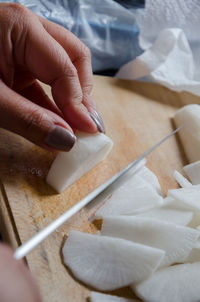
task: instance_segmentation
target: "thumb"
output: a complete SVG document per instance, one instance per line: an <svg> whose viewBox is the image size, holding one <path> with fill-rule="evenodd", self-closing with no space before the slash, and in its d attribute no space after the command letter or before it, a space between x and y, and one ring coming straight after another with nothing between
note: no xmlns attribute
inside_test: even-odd
<svg viewBox="0 0 200 302"><path fill-rule="evenodd" d="M76 138L70 126L57 114L30 101L9 88L0 80L0 127L16 133L38 145L45 148L49 149L54 149L64 151L69 151L73 146L75 142Z"/></svg>
<svg viewBox="0 0 200 302"><path fill-rule="evenodd" d="M31 275L29 270L21 260L15 260L13 256L13 251L7 246L3 244L0 244L0 301L7 302L13 302L11 301L20 302L41 302L39 291L35 281Z"/></svg>

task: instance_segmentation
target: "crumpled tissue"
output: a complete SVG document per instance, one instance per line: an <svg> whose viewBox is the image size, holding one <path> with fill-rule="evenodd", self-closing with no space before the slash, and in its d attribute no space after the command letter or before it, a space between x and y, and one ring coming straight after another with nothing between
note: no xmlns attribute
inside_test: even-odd
<svg viewBox="0 0 200 302"><path fill-rule="evenodd" d="M134 60L122 66L116 75L117 78L134 79L139 79L151 81L155 81L164 85L173 90L180 91L187 91L200 96L200 35L199 31L200 21L200 0L146 0L144 18L141 22L141 31L139 39L140 47L144 50L143 54L139 56Z"/></svg>

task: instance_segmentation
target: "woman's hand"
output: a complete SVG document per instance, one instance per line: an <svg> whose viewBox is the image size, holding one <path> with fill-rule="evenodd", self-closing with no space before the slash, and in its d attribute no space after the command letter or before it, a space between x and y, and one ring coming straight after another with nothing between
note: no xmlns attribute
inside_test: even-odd
<svg viewBox="0 0 200 302"><path fill-rule="evenodd" d="M40 17L21 5L1 3L0 6L0 127L10 130L45 148L50 148L67 151L72 147L75 141L75 137L72 129L76 128L84 131L93 133L98 131L104 132L103 122L97 112L95 103L91 96L92 88L92 80L91 59L89 50L83 43L70 32L62 27ZM50 85L55 103L52 102L44 92L36 79Z"/></svg>
<svg viewBox="0 0 200 302"><path fill-rule="evenodd" d="M13 257L13 251L8 247L6 245L0 244L0 302L41 302L41 300L38 289L28 269L25 265L21 260L15 260Z"/></svg>

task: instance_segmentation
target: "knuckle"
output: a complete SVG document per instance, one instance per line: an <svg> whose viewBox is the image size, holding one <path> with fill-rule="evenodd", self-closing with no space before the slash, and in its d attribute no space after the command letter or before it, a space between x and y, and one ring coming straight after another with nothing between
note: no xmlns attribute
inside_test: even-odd
<svg viewBox="0 0 200 302"><path fill-rule="evenodd" d="M91 52L89 48L83 43L81 42L79 46L78 57L77 56L76 60L86 60L90 62L91 60Z"/></svg>
<svg viewBox="0 0 200 302"><path fill-rule="evenodd" d="M82 50L82 56L89 59L91 58L91 52L89 48L84 44L83 43Z"/></svg>
<svg viewBox="0 0 200 302"><path fill-rule="evenodd" d="M67 64L66 62L65 68L65 72L64 72L67 77L74 78L78 78L78 74L77 69L73 66L69 66L68 62Z"/></svg>
<svg viewBox="0 0 200 302"><path fill-rule="evenodd" d="M93 88L93 84L92 83L88 83L81 89L83 90L83 94L84 94L87 95L85 94L90 95L91 93Z"/></svg>
<svg viewBox="0 0 200 302"><path fill-rule="evenodd" d="M9 6L9 8L13 10L16 14L19 14L21 16L25 14L26 15L29 11L24 5L16 3L10 3Z"/></svg>

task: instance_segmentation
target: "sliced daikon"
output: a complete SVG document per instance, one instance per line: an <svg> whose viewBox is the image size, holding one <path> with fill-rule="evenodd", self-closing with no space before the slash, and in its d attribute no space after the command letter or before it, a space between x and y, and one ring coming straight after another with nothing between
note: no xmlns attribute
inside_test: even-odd
<svg viewBox="0 0 200 302"><path fill-rule="evenodd" d="M112 140L108 137L102 133L94 134L89 134L80 132L76 132L77 140L75 144L72 149L68 152L60 152L57 156L52 165L50 169L46 179L47 183L60 193L76 181L96 165L105 158L110 151L113 145Z"/></svg>
<svg viewBox="0 0 200 302"><path fill-rule="evenodd" d="M161 265L162 266L170 265L170 264L178 262L182 262L187 257L197 241L200 235L200 232L191 228L153 219L135 216L109 216L104 218L101 233L103 235L121 238L135 242L153 247L164 250L166 253Z"/></svg>
<svg viewBox="0 0 200 302"><path fill-rule="evenodd" d="M175 265L158 271L149 278L136 286L132 287L136 294L140 297L145 301L152 302L196 302L200 301L200 261L192 264L185 264Z"/></svg>
<svg viewBox="0 0 200 302"><path fill-rule="evenodd" d="M181 130L179 131L179 135L181 139L184 149L188 158L189 162L193 162L199 160L200 160L200 105L195 104L191 104L183 107L177 111L174 118L176 126L182 126Z"/></svg>
<svg viewBox="0 0 200 302"><path fill-rule="evenodd" d="M180 186L184 188L185 187L189 187L193 185L182 175L182 174L175 170L173 174L174 177L177 182Z"/></svg>
<svg viewBox="0 0 200 302"><path fill-rule="evenodd" d="M200 262L200 248L195 248L193 249L192 249L190 253L186 259L185 259L184 263L189 263Z"/></svg>
<svg viewBox="0 0 200 302"><path fill-rule="evenodd" d="M180 225L188 225L192 220L194 216L194 213L191 211L181 210L175 209L171 209L167 207L159 207L148 211L146 211L142 213L137 214L137 216L150 218L157 219L162 221L174 223Z"/></svg>
<svg viewBox="0 0 200 302"><path fill-rule="evenodd" d="M131 299L120 297L104 294L96 292L91 292L90 299L91 302L137 302L140 300L133 299L135 300Z"/></svg>
<svg viewBox="0 0 200 302"><path fill-rule="evenodd" d="M123 239L109 237L89 234L76 231L71 231L64 245L63 249L64 263L70 268L72 272L78 279L87 284L100 290L113 290L134 283L139 282L147 277L156 270L165 255L164 251L128 241Z"/></svg>
<svg viewBox="0 0 200 302"><path fill-rule="evenodd" d="M191 209L193 209L197 211L200 211L200 185L193 185L190 187L177 189L171 190L168 191L168 196L170 196L176 200L182 203L184 203L185 206Z"/></svg>
<svg viewBox="0 0 200 302"><path fill-rule="evenodd" d="M101 218L105 215L118 215L122 214L129 215L141 212L145 210L154 208L154 207L163 203L163 199L156 191L153 187L139 176L136 175L132 177L125 183L115 191L112 195L99 210L95 213L96 218Z"/></svg>
<svg viewBox="0 0 200 302"><path fill-rule="evenodd" d="M183 167L183 169L191 181L193 185L195 185L200 184L200 161L198 161L193 163L192 163Z"/></svg>
<svg viewBox="0 0 200 302"><path fill-rule="evenodd" d="M157 176L147 167L145 166L139 170L137 175L139 175L141 177L156 189L158 193L162 195L162 193L161 186L160 186Z"/></svg>

